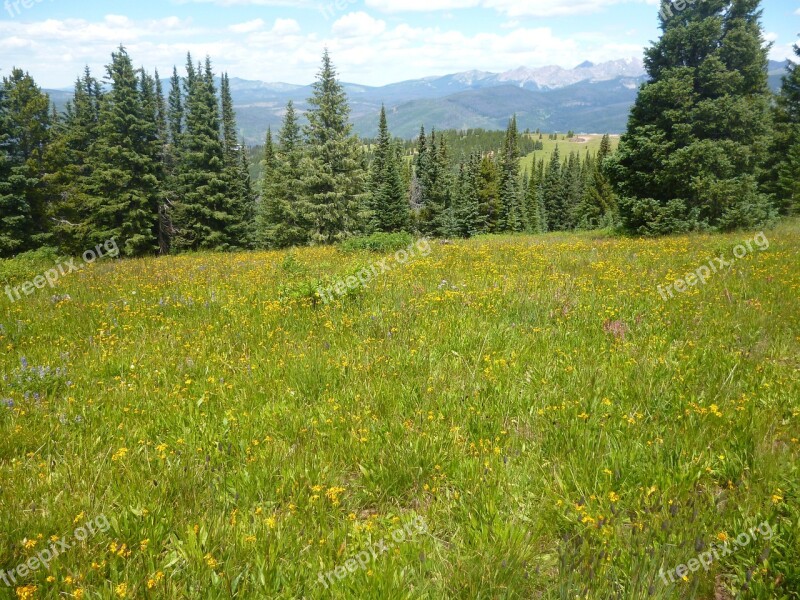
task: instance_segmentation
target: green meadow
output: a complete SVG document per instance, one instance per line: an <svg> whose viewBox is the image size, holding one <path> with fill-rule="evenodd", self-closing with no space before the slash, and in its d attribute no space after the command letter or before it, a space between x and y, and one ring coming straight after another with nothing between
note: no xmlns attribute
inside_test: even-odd
<svg viewBox="0 0 800 600"><path fill-rule="evenodd" d="M102 259L14 302L0 295L0 598L387 599L797 598L800 587L800 303L800 221L788 220L772 230L650 239L618 238L599 233L482 237L454 243L430 241L430 252L399 262L395 254L339 247L124 260ZM0 262L2 285L19 285L52 267L57 257L41 254ZM658 291L719 256L731 263L665 300ZM371 279L325 304L314 291L365 270L373 272ZM87 534L85 523L106 524Z"/></svg>

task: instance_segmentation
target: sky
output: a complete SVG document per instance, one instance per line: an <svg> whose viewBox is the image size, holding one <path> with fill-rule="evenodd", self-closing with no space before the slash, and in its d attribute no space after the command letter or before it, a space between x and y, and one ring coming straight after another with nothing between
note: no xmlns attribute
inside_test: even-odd
<svg viewBox="0 0 800 600"><path fill-rule="evenodd" d="M500 72L517 68L557 65L570 69L587 59L596 62L642 56L643 49L658 37L658 0L135 0L0 0L0 75L6 75L14 65L28 71L45 88L69 88L86 64L100 77L112 51L124 44L135 63L168 77L174 64L182 71L187 51L197 59L210 55L216 72L227 71L231 77L272 82L310 84L318 70L322 51L327 46L342 80L367 85L380 85L417 78L473 70ZM774 44L770 56L778 61L793 56L792 47L800 31L800 0L763 0L765 37Z"/></svg>

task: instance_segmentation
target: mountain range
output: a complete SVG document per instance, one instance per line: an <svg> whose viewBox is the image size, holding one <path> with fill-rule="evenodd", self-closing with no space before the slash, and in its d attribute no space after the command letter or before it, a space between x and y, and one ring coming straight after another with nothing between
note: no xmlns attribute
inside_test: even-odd
<svg viewBox="0 0 800 600"><path fill-rule="evenodd" d="M375 137L381 103L386 106L393 135L405 138L414 137L422 124L440 129L464 129L471 128L504 129L511 114L516 114L521 129L540 129L544 131L565 131L622 133L625 129L629 112L640 86L647 78L642 60L633 58L595 64L587 61L571 69L554 66L535 68L522 67L502 73L471 71L407 81L377 87L348 83L343 83L350 101L355 132L364 137ZM230 78L231 88L240 128L247 144L262 144L268 126L275 131L280 127L287 101L293 100L300 113L308 109L307 99L312 95L312 86L276 83ZM788 62L769 61L770 86L777 90ZM62 107L72 96L71 89L47 90L58 107ZM169 80L164 80L165 89L169 89Z"/></svg>

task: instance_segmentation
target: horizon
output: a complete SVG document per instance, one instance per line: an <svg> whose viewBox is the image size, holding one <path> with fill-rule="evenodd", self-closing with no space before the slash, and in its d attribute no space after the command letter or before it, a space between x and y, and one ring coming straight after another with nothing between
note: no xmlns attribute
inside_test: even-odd
<svg viewBox="0 0 800 600"><path fill-rule="evenodd" d="M241 80L306 86L317 73L321 48L329 47L341 80L371 87L473 71L504 73L521 67L532 69L556 66L569 71L586 61L598 64L616 60L643 59L644 51L659 35L658 20L659 4L654 0L587 0L578 4L535 2L523 8L505 0L465 0L459 8L454 0L397 2L393 0L335 0L325 3L302 0L292 7L284 0L174 0L166 4L147 0L132 6L119 0L107 2L91 1L78 6L56 0L5 0L0 8L0 47L3 57L0 73L5 76L13 66L29 72L44 89L69 90L86 65L100 78L113 50L124 44L137 65L168 77L174 65L182 72L187 51L196 58L211 57L215 73L226 72ZM791 58L799 29L800 2L766 1L762 9L766 41L773 44L769 59L781 61Z"/></svg>

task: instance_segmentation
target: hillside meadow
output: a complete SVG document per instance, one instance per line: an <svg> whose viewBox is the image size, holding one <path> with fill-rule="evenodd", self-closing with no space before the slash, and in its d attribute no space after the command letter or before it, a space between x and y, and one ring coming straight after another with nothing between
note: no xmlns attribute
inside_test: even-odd
<svg viewBox="0 0 800 600"><path fill-rule="evenodd" d="M528 154L522 157L520 161L521 171L531 172L541 159L546 165L550 162L553 153L557 147L562 160L568 158L570 153L576 152L582 160L586 157L587 150L592 157L597 155L603 136L596 134L576 134L572 139L566 139L564 134L559 134L557 140L547 139L549 134L543 133L541 141L544 148ZM620 142L620 136L611 134L610 138L612 151L616 151ZM539 136L535 134L530 134L531 139L538 140Z"/></svg>
<svg viewBox="0 0 800 600"><path fill-rule="evenodd" d="M233 254L195 254L132 260L103 259L17 301L0 294L0 598L226 598L469 599L524 598L798 598L800 587L800 302L800 221L762 232L641 239L608 237L601 233L490 237L447 243L431 241L427 251L400 262L395 254L327 247ZM673 297L658 291L718 257L732 263ZM52 261L2 262L3 284L18 285L53 266ZM333 286L367 267L371 280L325 303L314 293L320 285ZM32 561L50 548L58 551L45 566Z"/></svg>

